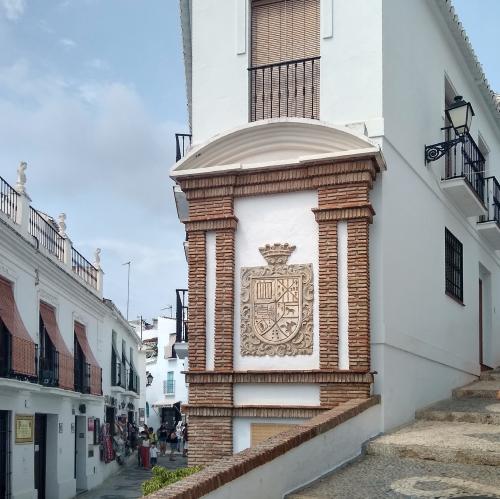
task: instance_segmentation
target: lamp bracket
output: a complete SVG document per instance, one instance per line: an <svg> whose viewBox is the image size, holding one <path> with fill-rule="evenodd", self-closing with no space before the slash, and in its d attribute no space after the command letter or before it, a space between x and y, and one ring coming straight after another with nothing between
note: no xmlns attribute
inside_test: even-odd
<svg viewBox="0 0 500 499"><path fill-rule="evenodd" d="M457 138L425 147L425 162L427 163L438 160L459 143L463 143L465 137L462 136L457 137Z"/></svg>

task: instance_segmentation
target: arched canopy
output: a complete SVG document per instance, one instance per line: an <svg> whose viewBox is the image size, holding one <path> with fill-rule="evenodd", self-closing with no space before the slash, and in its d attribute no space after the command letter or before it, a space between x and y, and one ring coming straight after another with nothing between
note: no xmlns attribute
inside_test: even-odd
<svg viewBox="0 0 500 499"><path fill-rule="evenodd" d="M384 161L379 146L366 137L347 127L334 126L315 120L284 118L258 121L216 136L205 143L194 147L174 167L171 173L173 178L204 174L212 174L236 170L249 170L290 165L290 166L319 161L348 159L352 158L373 157L381 169L385 168Z"/></svg>

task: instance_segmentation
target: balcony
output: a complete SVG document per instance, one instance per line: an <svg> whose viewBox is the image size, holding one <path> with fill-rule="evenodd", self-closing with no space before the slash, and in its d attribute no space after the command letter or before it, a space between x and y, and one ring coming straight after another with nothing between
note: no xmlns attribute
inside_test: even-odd
<svg viewBox="0 0 500 499"><path fill-rule="evenodd" d="M19 195L15 189L2 178L0 176L0 210L10 219L15 222L17 218L17 214L18 200Z"/></svg>
<svg viewBox="0 0 500 499"><path fill-rule="evenodd" d="M30 234L37 240L37 244L42 246L45 248L60 261L64 263L64 238L59 234L57 225L51 223L47 216L47 218L34 208L30 206L30 221L29 219Z"/></svg>
<svg viewBox="0 0 500 499"><path fill-rule="evenodd" d="M44 386L59 387L59 352L55 350L51 350L50 352L46 352L40 355L39 362L39 383Z"/></svg>
<svg viewBox="0 0 500 499"><path fill-rule="evenodd" d="M28 381L34 383L38 382L38 346L32 342L10 334L0 320L0 377L16 379L23 381Z"/></svg>
<svg viewBox="0 0 500 499"><path fill-rule="evenodd" d="M462 136L462 140L446 154L445 158L444 173L441 182L441 186L444 192L466 217L481 216L487 216L487 210L485 204L485 181L484 177L485 161L484 157L470 134L467 133Z"/></svg>
<svg viewBox="0 0 500 499"><path fill-rule="evenodd" d="M183 359L187 357L188 353L188 289L176 289L176 341L173 348L178 359Z"/></svg>
<svg viewBox="0 0 500 499"><path fill-rule="evenodd" d="M75 358L74 384L74 391L86 394L91 394L91 368L90 364L85 362L79 361Z"/></svg>
<svg viewBox="0 0 500 499"><path fill-rule="evenodd" d="M81 278L88 284L95 289L97 289L97 279L98 269L95 267L74 248L72 248L71 254L72 266L73 272L77 274Z"/></svg>
<svg viewBox="0 0 500 499"><path fill-rule="evenodd" d="M128 373L128 390L133 392L137 394L139 393L139 377L133 368Z"/></svg>
<svg viewBox="0 0 500 499"><path fill-rule="evenodd" d="M480 217L477 226L478 231L488 242L495 250L500 250L500 185L496 177L491 177L485 178L485 190L487 213L486 215Z"/></svg>
<svg viewBox="0 0 500 499"><path fill-rule="evenodd" d="M191 146L192 135L183 133L175 133L176 143L176 162L177 162L184 157Z"/></svg>
<svg viewBox="0 0 500 499"><path fill-rule="evenodd" d="M285 117L294 117L314 119L319 119L320 71L320 56L252 67L248 69L250 93L249 112L251 122L263 119Z"/></svg>

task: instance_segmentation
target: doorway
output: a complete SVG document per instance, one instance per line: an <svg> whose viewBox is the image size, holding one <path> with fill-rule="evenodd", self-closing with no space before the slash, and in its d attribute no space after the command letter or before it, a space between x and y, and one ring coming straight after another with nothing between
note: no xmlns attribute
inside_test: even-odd
<svg viewBox="0 0 500 499"><path fill-rule="evenodd" d="M38 499L45 499L46 495L46 438L47 420L45 414L35 414L34 452L34 481L38 496Z"/></svg>
<svg viewBox="0 0 500 499"><path fill-rule="evenodd" d="M86 473L86 457L87 447L86 434L87 436L86 420L86 416L75 416L75 462L74 471L76 482L76 487L77 493L87 490Z"/></svg>
<svg viewBox="0 0 500 499"><path fill-rule="evenodd" d="M0 411L0 497L10 497L9 490L9 450L10 442L9 419L9 411Z"/></svg>
<svg viewBox="0 0 500 499"><path fill-rule="evenodd" d="M480 364L481 370L491 369L491 362L490 355L492 311L491 294L491 273L480 263L479 268L478 293L478 359Z"/></svg>

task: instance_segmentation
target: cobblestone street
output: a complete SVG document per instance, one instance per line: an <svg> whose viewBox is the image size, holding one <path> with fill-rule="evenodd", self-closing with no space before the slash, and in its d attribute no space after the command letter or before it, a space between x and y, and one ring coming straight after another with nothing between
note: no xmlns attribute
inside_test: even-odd
<svg viewBox="0 0 500 499"><path fill-rule="evenodd" d="M142 497L141 488L141 484L146 480L152 476L151 470L146 470L137 466L137 456L135 455L129 459L128 463L121 468L119 472L111 476L100 486L88 492L78 495L78 499L134 499ZM162 466L168 469L175 469L187 466L187 459L177 454L175 461L170 461L168 457L158 457L158 465Z"/></svg>

